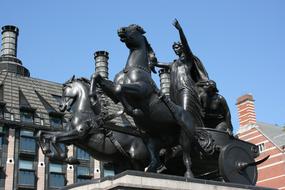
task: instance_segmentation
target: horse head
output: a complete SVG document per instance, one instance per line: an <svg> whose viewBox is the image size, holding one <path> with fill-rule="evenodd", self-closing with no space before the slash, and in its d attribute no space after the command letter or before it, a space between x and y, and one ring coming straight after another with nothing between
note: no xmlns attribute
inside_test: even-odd
<svg viewBox="0 0 285 190"><path fill-rule="evenodd" d="M72 78L67 81L63 84L63 89L62 98L60 103L59 108L61 112L68 111L70 111L76 101L84 101L88 103L83 105L89 105L88 93L89 87L86 86L89 85L89 81L86 79L75 79L75 76L72 77Z"/></svg>
<svg viewBox="0 0 285 190"><path fill-rule="evenodd" d="M140 47L145 40L145 37L142 35L146 33L145 32L141 26L134 24L132 24L127 27L122 27L119 29L118 30L118 36L119 36L121 41L125 43L127 47L131 49L132 48L136 48Z"/></svg>

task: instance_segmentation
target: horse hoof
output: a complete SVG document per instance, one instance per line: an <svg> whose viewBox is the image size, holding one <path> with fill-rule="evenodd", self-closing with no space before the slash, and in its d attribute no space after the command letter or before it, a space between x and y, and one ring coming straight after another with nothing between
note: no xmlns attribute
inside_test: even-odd
<svg viewBox="0 0 285 190"><path fill-rule="evenodd" d="M145 172L151 172L156 173L156 171L157 171L155 166L153 165L148 165L150 166L146 167Z"/></svg>
<svg viewBox="0 0 285 190"><path fill-rule="evenodd" d="M143 116L144 115L142 110L140 109L134 109L133 111L133 115L139 117Z"/></svg>
<svg viewBox="0 0 285 190"><path fill-rule="evenodd" d="M157 164L159 163L155 164L151 164L144 170L147 172L159 173L163 171L165 166L162 164Z"/></svg>
<svg viewBox="0 0 285 190"><path fill-rule="evenodd" d="M54 135L51 139L52 143L56 143L57 141L57 137L55 136Z"/></svg>
<svg viewBox="0 0 285 190"><path fill-rule="evenodd" d="M161 164L157 169L157 173L163 173L163 171L165 171L167 169L164 164Z"/></svg>
<svg viewBox="0 0 285 190"><path fill-rule="evenodd" d="M186 171L184 175L184 177L188 179L193 178L194 178L194 176L192 172L190 171Z"/></svg>

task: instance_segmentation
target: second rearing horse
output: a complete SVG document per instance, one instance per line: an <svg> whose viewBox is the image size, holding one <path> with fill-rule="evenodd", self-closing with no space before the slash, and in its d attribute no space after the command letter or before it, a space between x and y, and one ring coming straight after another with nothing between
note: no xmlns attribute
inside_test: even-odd
<svg viewBox="0 0 285 190"><path fill-rule="evenodd" d="M163 148L167 149L181 144L183 151L183 161L186 168L185 177L189 178L194 176L191 170L191 164L192 164L190 155L192 142L194 141L195 128L198 127L198 123L190 112L183 110L181 106L177 106L164 96L161 95L152 78L149 66L149 59L153 52L151 47L144 35L145 31L138 25L131 25L127 27L123 27L118 30L118 35L123 43L128 47L130 51L128 59L124 69L116 75L114 82L105 79L98 74L92 75L91 82L91 94L95 92L97 85L116 103L121 102L124 107L126 113L132 116L136 125L142 132L146 133L144 141L150 154L150 162L147 171L152 172L157 172L162 165L159 156L159 151Z"/></svg>
<svg viewBox="0 0 285 190"><path fill-rule="evenodd" d="M119 114L109 114L107 119L101 115L104 109L101 105L101 97L97 98L97 104L91 105L89 95L90 85L89 81L83 78L76 79L73 77L63 85L63 92L60 107L60 111L65 112L65 111L70 112L71 118L67 125L63 131L48 131L40 130L37 135L38 142L44 154L49 158L70 164L77 164L78 160L72 157L68 157L67 152L63 151L60 145L61 143L68 145L73 144L87 152L94 158L98 160L113 163L115 172L118 173L128 169L140 170L144 170L148 163L148 152L141 138L114 131L105 130L102 126L105 125L113 125L107 121ZM93 94L93 97L99 95Z"/></svg>

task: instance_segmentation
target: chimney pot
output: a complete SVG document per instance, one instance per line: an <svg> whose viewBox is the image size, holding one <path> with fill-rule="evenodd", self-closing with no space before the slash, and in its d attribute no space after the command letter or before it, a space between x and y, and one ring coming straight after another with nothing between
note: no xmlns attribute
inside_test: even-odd
<svg viewBox="0 0 285 190"><path fill-rule="evenodd" d="M108 65L109 53L106 51L98 51L94 53L95 65L95 72L100 74L102 77L107 79L108 77Z"/></svg>
<svg viewBox="0 0 285 190"><path fill-rule="evenodd" d="M167 96L170 96L170 73L169 69L161 69L159 70L160 84L161 92Z"/></svg>
<svg viewBox="0 0 285 190"><path fill-rule="evenodd" d="M1 56L4 56L17 57L17 39L19 34L19 30L16 26L8 25L7 25L2 27L2 33L1 31L2 37L2 43Z"/></svg>
<svg viewBox="0 0 285 190"><path fill-rule="evenodd" d="M11 25L6 25L1 28L2 30L1 35L2 33L2 43L0 61L0 71L5 71L18 74L24 76L29 77L30 75L29 70L23 66L21 60L17 58L17 42L19 33L19 29L15 26Z"/></svg>

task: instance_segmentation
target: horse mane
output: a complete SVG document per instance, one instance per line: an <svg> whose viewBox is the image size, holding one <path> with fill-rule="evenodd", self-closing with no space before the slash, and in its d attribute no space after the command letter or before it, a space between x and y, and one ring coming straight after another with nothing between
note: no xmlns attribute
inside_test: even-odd
<svg viewBox="0 0 285 190"><path fill-rule="evenodd" d="M81 77L76 79L78 81L80 81L88 85L90 85L90 80L88 80L88 79L84 77Z"/></svg>
<svg viewBox="0 0 285 190"><path fill-rule="evenodd" d="M148 57L149 61L151 57L155 57L155 54L150 44L145 36L143 36L144 38L147 50Z"/></svg>
<svg viewBox="0 0 285 190"><path fill-rule="evenodd" d="M73 77L65 82L65 83L62 84L65 85L69 83L71 83L75 81L77 81L85 83L86 85L90 85L90 81L86 78L85 77L75 78L74 74Z"/></svg>

